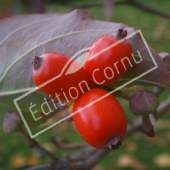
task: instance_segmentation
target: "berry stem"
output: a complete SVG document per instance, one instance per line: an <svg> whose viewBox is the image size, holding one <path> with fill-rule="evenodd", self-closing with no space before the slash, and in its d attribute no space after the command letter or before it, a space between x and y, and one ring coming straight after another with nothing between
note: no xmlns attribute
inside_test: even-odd
<svg viewBox="0 0 170 170"><path fill-rule="evenodd" d="M143 132L147 134L147 136L152 137L155 135L154 129L150 119L150 116L148 115L143 115L142 117L143 131Z"/></svg>

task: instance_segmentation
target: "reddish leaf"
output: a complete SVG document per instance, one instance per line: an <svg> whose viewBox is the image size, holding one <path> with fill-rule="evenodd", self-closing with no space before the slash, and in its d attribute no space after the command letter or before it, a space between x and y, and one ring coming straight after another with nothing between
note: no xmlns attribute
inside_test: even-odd
<svg viewBox="0 0 170 170"><path fill-rule="evenodd" d="M17 94L25 92L35 87L32 77L32 66L31 62L35 55L40 55L43 53L53 51L59 52L71 56L80 50L91 46L94 41L101 36L107 33L115 33L118 29L123 28L127 30L129 35L131 33L135 30L122 23L115 23L96 20L93 18L86 12L82 10L75 10L66 14L50 14L22 15L4 20L0 21L0 61L0 96L8 96L13 99L12 94ZM168 88L170 87L170 74L164 65L157 53L151 48L150 48L156 61L159 66L158 69L150 73L137 81L133 82L133 84L148 85L158 86ZM144 68L150 67L153 63L147 60L150 58L148 53L143 53L146 55L142 57L146 60L141 67L134 67L128 70L126 75L118 82L120 85L133 77ZM132 45L134 50L144 48L139 43L138 45L139 34L128 40L132 43ZM11 104L8 104L8 99L7 97L5 105L14 108ZM0 102L4 99L5 98L1 98Z"/></svg>

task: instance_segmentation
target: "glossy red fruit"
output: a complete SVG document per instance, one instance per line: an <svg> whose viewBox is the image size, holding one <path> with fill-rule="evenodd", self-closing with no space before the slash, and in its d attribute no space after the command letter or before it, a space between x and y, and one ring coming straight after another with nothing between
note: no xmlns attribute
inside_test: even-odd
<svg viewBox="0 0 170 170"><path fill-rule="evenodd" d="M76 100L73 107L73 113L77 113L73 115L74 122L80 134L85 140L88 143L94 147L100 149L115 149L119 147L125 136L127 129L127 123L126 116L123 109L115 97L114 97L106 91L102 89L96 88L94 88L89 91ZM99 99L97 102L84 109L81 109L88 105L95 101L95 100ZM105 98L101 99L100 98L104 96L107 95Z"/></svg>
<svg viewBox="0 0 170 170"><path fill-rule="evenodd" d="M126 41L123 41L119 43L118 42L121 39L126 37L127 35L127 31L125 30L119 29L115 36L112 34L107 34L99 38L92 46L87 55L85 65L85 69L87 72L89 76L90 80L93 84L102 85L108 84L112 83L116 81L121 77L122 77L131 64L132 67L131 58L132 60L132 47L130 43ZM116 46L114 43L118 43Z"/></svg>
<svg viewBox="0 0 170 170"><path fill-rule="evenodd" d="M70 57L66 56L66 55L55 52L49 52L51 53L46 53L40 56L41 57L36 57L33 61L33 67L34 65L33 74L33 78L35 83L42 91L48 95L53 98L57 98L58 100L65 101L76 99L88 88L88 77L86 72L84 68L78 63L74 60L70 60ZM40 85L55 77L56 77L53 81L49 83L42 87L40 87Z"/></svg>

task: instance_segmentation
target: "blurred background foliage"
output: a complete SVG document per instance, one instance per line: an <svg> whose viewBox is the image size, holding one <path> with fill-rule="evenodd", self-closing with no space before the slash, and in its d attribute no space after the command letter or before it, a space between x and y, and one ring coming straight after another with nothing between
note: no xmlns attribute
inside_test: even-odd
<svg viewBox="0 0 170 170"><path fill-rule="evenodd" d="M124 3L116 4L114 6L109 17L106 17L107 9L104 10L103 1L97 0L92 1L90 0L47 0L43 1L39 0L0 0L0 17L1 19L19 14L52 12L65 13L77 8L82 8L86 10L95 18L101 20L109 19L112 22L121 22L126 24L131 27L141 30L146 40L158 53L163 51L170 52L170 20L166 17L161 16L146 12L135 7ZM158 130L156 135L154 138L150 138L141 133L137 133L126 139L123 145L117 150L110 153L96 166L92 170L129 170L136 169L142 170L146 169L153 170L166 170L170 169L170 109L162 118L158 120L157 125ZM46 163L49 161L37 153L29 149L19 134L9 135L5 135L2 131L2 126L0 132L0 169L9 170L20 170ZM62 155L63 151L55 147L49 140L50 136L54 133L58 136L64 137L73 142L83 142L83 140L76 130L73 124L64 123L44 133L36 138L42 145L50 151L60 156ZM141 3L149 7L168 13L170 6L170 0L140 0ZM127 116L133 119L136 118L129 112L128 101L120 100L127 114ZM143 87L135 86L125 90L132 94ZM160 97L161 101L165 100L170 95L170 91L166 90ZM1 113L0 119L2 119L5 113ZM150 87L144 87L145 89L154 90ZM75 151L64 151L64 152L69 153ZM47 121L46 126L51 123ZM115 2L122 2L118 0Z"/></svg>

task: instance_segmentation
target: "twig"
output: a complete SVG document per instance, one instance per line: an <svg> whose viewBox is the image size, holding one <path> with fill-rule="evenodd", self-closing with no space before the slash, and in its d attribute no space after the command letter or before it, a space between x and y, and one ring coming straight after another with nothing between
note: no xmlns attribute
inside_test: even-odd
<svg viewBox="0 0 170 170"><path fill-rule="evenodd" d="M104 156L110 152L110 150L99 150L88 159L76 165L73 165L73 168L76 170L88 170L90 169L101 160Z"/></svg>
<svg viewBox="0 0 170 170"><path fill-rule="evenodd" d="M110 21L111 15L113 13L115 2L115 0L103 0L103 6L105 15L105 19L106 21Z"/></svg>
<svg viewBox="0 0 170 170"><path fill-rule="evenodd" d="M90 147L87 147L81 150L80 152L69 155L66 155L66 159L72 162L80 161L83 160L87 159L90 155L94 154L94 153L97 149L94 148L89 146Z"/></svg>
<svg viewBox="0 0 170 170"><path fill-rule="evenodd" d="M40 166L27 169L28 170L75 170L73 168L67 161L59 160L57 164L52 168L51 169L50 165L47 164L45 165Z"/></svg>
<svg viewBox="0 0 170 170"><path fill-rule="evenodd" d="M51 161L58 160L58 158L54 155L44 148L35 140L31 138L30 137L25 131L21 129L20 131L23 136L26 143L30 148L38 152L42 155L48 157Z"/></svg>
<svg viewBox="0 0 170 170"><path fill-rule="evenodd" d="M57 148L62 149L67 149L65 150L72 149L81 149L81 148L89 146L87 143L76 143L64 142L64 144L62 140L62 142L58 140L54 139L56 138L51 138L51 141Z"/></svg>
<svg viewBox="0 0 170 170"><path fill-rule="evenodd" d="M164 92L166 90L163 88L156 87L154 90L154 93L158 95L156 96L158 96Z"/></svg>
<svg viewBox="0 0 170 170"><path fill-rule="evenodd" d="M51 165L43 165L39 166L27 169L25 170L45 170L49 169L49 166Z"/></svg>
<svg viewBox="0 0 170 170"><path fill-rule="evenodd" d="M170 19L170 14L168 13L166 13L162 11L155 9L151 7L149 7L141 3L136 0L126 0L126 4L133 6L137 8L146 12L158 15L168 19Z"/></svg>
<svg viewBox="0 0 170 170"><path fill-rule="evenodd" d="M97 3L83 4L77 4L73 5L75 4L65 3L66 2L62 3L59 3L60 5L67 6L71 7L73 10L76 9L83 9L95 7L99 7L103 6L103 3ZM127 2L125 1L118 1L114 3L117 5L124 4Z"/></svg>
<svg viewBox="0 0 170 170"><path fill-rule="evenodd" d="M170 109L170 96L167 100L166 98L166 101L162 102L162 104L158 107L157 112L158 116L160 116L165 113L166 110Z"/></svg>
<svg viewBox="0 0 170 170"><path fill-rule="evenodd" d="M116 0L115 5L119 5L124 4L130 5L139 9L145 12L151 13L156 15L161 16L165 18L170 19L170 14L156 9L151 7L149 7L140 2L139 2L136 0L125 0L123 1L117 1ZM80 9L84 9L94 7L99 7L103 6L103 3L96 3L88 4L78 5L74 5L67 3L68 4L64 3L61 3L61 5L65 5L69 6L73 9L75 9L79 8Z"/></svg>
<svg viewBox="0 0 170 170"><path fill-rule="evenodd" d="M72 8L75 9L79 9L77 8L81 9L84 9L94 7L100 7L104 4L102 3L93 3L95 4L91 3L93 4L89 4L77 5L73 5Z"/></svg>
<svg viewBox="0 0 170 170"><path fill-rule="evenodd" d="M29 12L34 13L45 13L45 0L21 0L22 2L29 11Z"/></svg>
<svg viewBox="0 0 170 170"><path fill-rule="evenodd" d="M154 93L158 96L160 96L165 90L165 89L157 87L154 88ZM153 113L154 118L157 119L158 118L157 113L157 111Z"/></svg>
<svg viewBox="0 0 170 170"><path fill-rule="evenodd" d="M129 101L131 97L130 95L122 91L119 90L113 93L116 97L120 97L121 98Z"/></svg>
<svg viewBox="0 0 170 170"><path fill-rule="evenodd" d="M121 91L122 90L118 90L112 94L115 96L129 101L131 97L130 95L125 92ZM107 90L108 92L114 90L112 87L108 86L101 86L101 88Z"/></svg>

